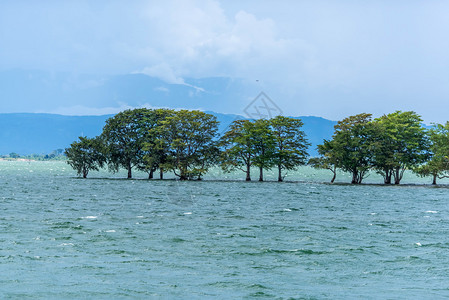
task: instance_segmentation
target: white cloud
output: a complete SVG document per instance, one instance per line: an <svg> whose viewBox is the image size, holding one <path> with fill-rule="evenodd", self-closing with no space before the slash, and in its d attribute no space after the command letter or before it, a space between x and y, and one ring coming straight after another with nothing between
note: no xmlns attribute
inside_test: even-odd
<svg viewBox="0 0 449 300"><path fill-rule="evenodd" d="M279 36L275 23L271 18L259 19L255 16L245 11L240 11L231 17L227 16L217 1L204 1L205 5L198 5L198 1L182 1L183 5L178 1L167 1L166 6L158 4L147 8L151 31L157 28L162 29L156 35L154 45L141 51L142 57L150 63L141 72L148 75L160 77L168 82L182 84L182 78L189 77L199 77L222 76L255 78L278 79L280 70L285 73L298 73L304 70L303 63L309 59L311 47L301 40L297 39L286 39Z"/></svg>
<svg viewBox="0 0 449 300"><path fill-rule="evenodd" d="M180 77L175 75L175 73L171 67L166 63L162 63L151 67L146 67L144 68L140 71L135 71L131 73L136 74L144 74L152 77L156 77L161 79L168 83L173 84L180 84L184 85L185 84L184 79Z"/></svg>
<svg viewBox="0 0 449 300"><path fill-rule="evenodd" d="M300 39L287 39L279 34L275 20L266 17L261 18L242 10L227 16L219 1L213 0L170 0L162 2L146 1L135 1L124 4L120 2L101 2L87 0L74 2L47 2L26 5L20 4L0 4L0 35L3 47L0 59L0 68L12 68L17 67L43 69L81 73L115 74L126 73L141 73L160 78L168 83L184 84L187 77L206 77L221 76L274 79L279 81L280 72L287 74L290 79L303 70L303 61L309 54L310 47ZM16 21L22 18L28 21L24 23Z"/></svg>
<svg viewBox="0 0 449 300"><path fill-rule="evenodd" d="M169 93L170 92L168 88L160 86L161 87L156 87L154 90L166 93Z"/></svg>
<svg viewBox="0 0 449 300"><path fill-rule="evenodd" d="M189 85L189 78L225 76L243 78L253 83L258 80L258 86L276 99L282 108L296 114L312 114L337 119L346 114L367 111L379 114L399 109L421 109L423 115L439 114L441 118L446 118L443 107L448 97L449 44L446 34L449 28L449 20L446 15L449 5L440 1L373 1L369 2L345 1L271 1L177 0L155 1L145 0L127 1L84 0L80 1L0 1L0 38L1 42L0 70L16 68L49 70L78 73L117 74L141 73L160 78L168 83ZM112 98L107 110L115 109ZM198 93L205 92L201 87L195 87ZM88 86L102 83L91 82Z"/></svg>
<svg viewBox="0 0 449 300"><path fill-rule="evenodd" d="M79 105L72 106L68 107L60 107L56 109L46 110L37 111L37 113L47 113L65 115L71 116L94 115L102 115L115 114L121 111L134 108L133 107L125 104L123 104L116 107L100 107L102 108L94 107L90 107Z"/></svg>

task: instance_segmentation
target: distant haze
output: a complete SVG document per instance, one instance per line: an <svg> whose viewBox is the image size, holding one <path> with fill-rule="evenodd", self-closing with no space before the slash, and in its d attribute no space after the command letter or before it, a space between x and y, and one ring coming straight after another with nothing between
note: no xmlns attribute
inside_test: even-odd
<svg viewBox="0 0 449 300"><path fill-rule="evenodd" d="M239 1L197 0L138 1L75 0L63 1L50 0L36 1L0 1L0 113L21 112L47 112L74 115L97 115L115 113L126 108L149 107L197 108L241 115L244 109L262 90L288 115L314 115L336 120L361 112L373 113L375 117L398 110L412 110L422 115L426 123L448 121L449 91L449 17L449 2L433 0L363 1L265 1L247 0Z"/></svg>

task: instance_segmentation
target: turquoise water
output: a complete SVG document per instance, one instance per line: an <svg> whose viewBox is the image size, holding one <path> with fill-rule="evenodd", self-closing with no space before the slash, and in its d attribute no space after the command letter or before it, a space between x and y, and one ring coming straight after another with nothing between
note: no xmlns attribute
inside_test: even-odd
<svg viewBox="0 0 449 300"><path fill-rule="evenodd" d="M217 170L202 182L122 180L123 174L112 175L105 172L93 172L87 180L76 178L70 167L61 162L0 162L0 180L2 185L0 199L0 298L94 299L260 299L436 299L449 297L449 223L448 186L433 188L428 185L385 186L371 185L321 184L330 178L330 174L304 168L288 177L295 182L242 182L228 179L243 178L242 174L223 175ZM430 179L419 179L410 175L407 181L427 183ZM378 183L378 177L372 176L368 179ZM227 176L225 181L218 181L219 176ZM135 174L139 178L145 178L145 174ZM340 180L347 181L341 173Z"/></svg>

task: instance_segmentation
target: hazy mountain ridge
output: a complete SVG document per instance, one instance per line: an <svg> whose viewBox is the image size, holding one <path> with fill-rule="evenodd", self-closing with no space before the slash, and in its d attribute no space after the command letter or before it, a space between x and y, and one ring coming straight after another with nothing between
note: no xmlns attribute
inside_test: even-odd
<svg viewBox="0 0 449 300"><path fill-rule="evenodd" d="M38 154L46 154L58 149L63 149L67 147L80 136L94 137L100 134L104 125L106 120L113 115L90 116L69 116L53 114L19 113L7 113L5 114L0 114L0 154L5 155L14 152L21 155ZM304 123L303 129L307 135L308 140L312 143L308 154L316 155L315 146L321 143L324 138L328 138L333 134L333 126L337 123L320 117L306 116L299 117ZM225 114L208 111L207 112L215 115L220 123L219 132L223 133L232 121L245 118L243 116L232 114Z"/></svg>
<svg viewBox="0 0 449 300"><path fill-rule="evenodd" d="M219 132L223 133L232 121L245 117L234 114L227 114L225 112L244 111L245 106L250 104L254 97L263 89L263 85L255 81L249 82L242 79L225 77L187 78L177 83L169 83L161 79L141 74L110 75L74 74L32 70L14 69L0 72L0 99L2 100L1 111L9 113L0 114L0 154L4 155L13 152L23 155L36 154L46 154L58 149L66 148L81 135L92 137L100 134L106 119L113 113L129 107L163 107L193 109L200 108L217 116L220 123ZM315 154L315 146L331 136L335 122L316 117L301 117L305 123L304 130L313 145L310 149L310 154ZM51 112L56 114L13 113L18 111ZM214 113L218 111L225 113Z"/></svg>
<svg viewBox="0 0 449 300"><path fill-rule="evenodd" d="M0 71L0 97L2 101L1 110L8 113L21 112L48 112L66 115L97 115L111 113L103 108L116 108L149 106L194 109L200 108L214 111L229 112L230 107L234 108L235 104L257 95L258 91L254 89L255 83L248 83L241 79L235 79L227 77L213 77L198 79L186 78L185 82L169 83L158 78L140 74L107 75L85 74L54 73L36 70L16 70Z"/></svg>

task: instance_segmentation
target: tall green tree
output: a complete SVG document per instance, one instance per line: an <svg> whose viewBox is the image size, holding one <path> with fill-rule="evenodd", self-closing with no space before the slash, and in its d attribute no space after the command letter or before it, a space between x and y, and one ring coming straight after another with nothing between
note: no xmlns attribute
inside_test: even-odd
<svg viewBox="0 0 449 300"><path fill-rule="evenodd" d="M318 145L318 153L321 155L318 157L310 158L307 164L316 169L326 169L331 171L333 175L332 179L331 179L330 183L334 183L336 176L337 164L339 160L338 153L333 150L333 141L324 140L322 145Z"/></svg>
<svg viewBox="0 0 449 300"><path fill-rule="evenodd" d="M77 171L77 175L81 176L84 178L86 178L90 170L95 170L97 171L105 165L106 159L104 155L103 143L99 137L93 138L79 137L79 141L76 141L71 144L69 148L65 149L65 154L67 157L67 162L73 169Z"/></svg>
<svg viewBox="0 0 449 300"><path fill-rule="evenodd" d="M348 117L339 122L334 126L335 132L331 141L332 150L330 154L337 168L352 174L352 178L351 183L356 184L360 184L367 174L371 166L373 157L372 152L372 140L374 129L371 120L371 114L364 113Z"/></svg>
<svg viewBox="0 0 449 300"><path fill-rule="evenodd" d="M428 131L428 135L430 143L429 149L431 153L431 157L429 161L422 165L418 166L414 168L414 172L423 177L432 176L432 184L436 184L437 179L449 178L449 122L443 125L441 124L436 124Z"/></svg>
<svg viewBox="0 0 449 300"><path fill-rule="evenodd" d="M415 168L425 162L429 159L429 143L425 129L421 126L422 119L415 112L409 111L404 112L400 111L395 112L378 118L373 122L376 129L375 139L373 151L374 155L373 165L377 172L384 177L384 183L391 184L392 177L395 184L399 184L403 177L405 170Z"/></svg>
<svg viewBox="0 0 449 300"><path fill-rule="evenodd" d="M107 120L102 133L102 137L106 144L106 153L109 169L115 172L124 167L128 172L128 178L132 178L132 169L138 166L142 166L145 154L144 146L148 133L154 124L148 122L152 115L151 109L141 108L140 109L126 110L117 114Z"/></svg>
<svg viewBox="0 0 449 300"><path fill-rule="evenodd" d="M162 165L163 169L173 170L176 176L183 180L200 178L214 162L215 157L218 150L216 141L218 129L218 123L215 116L199 111L181 110L165 117L156 128L152 131L154 135L158 137L155 143L157 149L167 151L166 161Z"/></svg>
<svg viewBox="0 0 449 300"><path fill-rule="evenodd" d="M384 132L384 124L381 124L377 119L372 122L375 129L372 142L373 144L373 155L374 155L372 163L373 168L376 172L382 176L384 180L384 184L391 184L392 182L393 174L396 167L396 164L394 156L395 139L390 137L390 133Z"/></svg>
<svg viewBox="0 0 449 300"><path fill-rule="evenodd" d="M176 111L169 109L156 109L150 111L150 113L145 115L143 120L145 124L144 130L148 130L145 137L142 150L144 151L143 159L139 161L137 167L139 170L147 172L149 175L148 179L152 179L156 170L159 169L160 173L160 179L163 179L164 170L163 165L167 162L168 148L164 148L159 146L158 142L161 137L159 130L155 129L163 124L161 123L169 116L173 116Z"/></svg>
<svg viewBox="0 0 449 300"><path fill-rule="evenodd" d="M274 150L272 154L272 159L273 165L277 167L278 171L278 181L283 181L283 177L282 170L295 170L299 166L305 164L308 156L307 150L310 145L307 140L305 134L301 129L304 123L300 120L282 116L278 116L269 120L272 130L272 135L274 138Z"/></svg>
<svg viewBox="0 0 449 300"><path fill-rule="evenodd" d="M274 165L275 143L275 137L272 130L270 121L265 119L259 119L252 121L253 125L251 131L254 149L255 151L255 156L253 160L253 165L259 168L259 181L264 181L263 171L271 169Z"/></svg>
<svg viewBox="0 0 449 300"><path fill-rule="evenodd" d="M255 123L249 120L237 120L232 123L222 137L220 143L223 149L221 157L221 165L224 171L240 170L246 173L246 181L251 181L251 168L254 163L254 159L257 157L258 151L256 148L257 141L254 134L255 130Z"/></svg>

